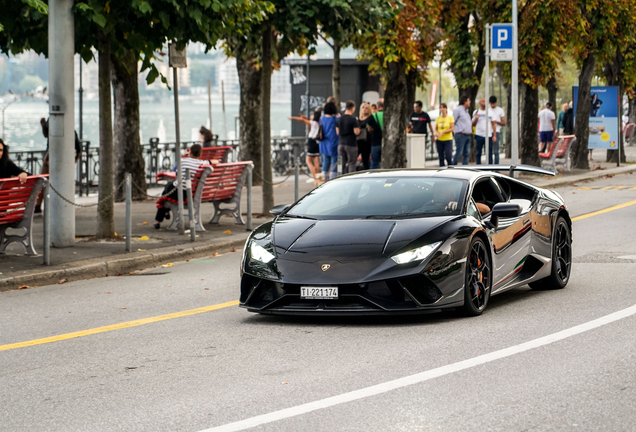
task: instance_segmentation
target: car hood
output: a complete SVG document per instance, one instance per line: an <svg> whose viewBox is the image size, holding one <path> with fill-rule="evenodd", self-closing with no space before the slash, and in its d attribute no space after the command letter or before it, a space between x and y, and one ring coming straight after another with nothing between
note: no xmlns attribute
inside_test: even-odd
<svg viewBox="0 0 636 432"><path fill-rule="evenodd" d="M328 260L332 262L336 261L342 264L388 258L408 244L455 217L454 216L393 220L312 220L280 217L272 224L272 240L277 259L308 263L312 263Z"/></svg>

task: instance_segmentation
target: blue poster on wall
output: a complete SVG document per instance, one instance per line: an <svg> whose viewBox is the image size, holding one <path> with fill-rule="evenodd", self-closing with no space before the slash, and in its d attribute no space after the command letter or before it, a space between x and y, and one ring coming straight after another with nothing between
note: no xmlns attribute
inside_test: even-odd
<svg viewBox="0 0 636 432"><path fill-rule="evenodd" d="M614 86L591 86L591 98L588 103L590 104L589 133L588 149L618 149L619 135L619 117L618 108L619 104L618 93L618 87ZM578 87L573 87L573 107L576 116L578 93Z"/></svg>

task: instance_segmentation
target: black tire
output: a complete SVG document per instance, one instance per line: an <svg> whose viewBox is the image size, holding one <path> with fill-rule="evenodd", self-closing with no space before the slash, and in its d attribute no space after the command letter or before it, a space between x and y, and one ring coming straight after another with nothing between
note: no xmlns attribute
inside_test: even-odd
<svg viewBox="0 0 636 432"><path fill-rule="evenodd" d="M483 240L479 238L475 238L471 242L467 256L464 292L464 304L462 308L463 314L467 316L476 316L481 315L486 308L489 300L492 286L492 269L490 257L487 246Z"/></svg>
<svg viewBox="0 0 636 432"><path fill-rule="evenodd" d="M537 290L546 290L561 289L565 287L569 280L571 269L572 252L571 243L571 234L570 227L563 217L558 217L554 229L552 249L552 263L550 276L534 282L528 283L531 288Z"/></svg>

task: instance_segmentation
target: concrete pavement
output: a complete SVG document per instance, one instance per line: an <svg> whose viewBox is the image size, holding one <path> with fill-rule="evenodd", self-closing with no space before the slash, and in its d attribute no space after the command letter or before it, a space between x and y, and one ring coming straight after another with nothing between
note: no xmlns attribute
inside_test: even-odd
<svg viewBox="0 0 636 432"><path fill-rule="evenodd" d="M132 204L133 252L125 252L125 243L123 237L115 241L96 241L94 237L96 230L96 207L76 208L76 242L72 248L51 248L51 266L43 266L42 256L30 257L23 255L23 248L17 244L11 245L0 259L0 291L71 281L129 273L137 270L225 251L242 247L248 235L244 225L235 225L232 217L223 217L218 225L204 224L206 231L198 233L196 242L192 243L189 236L172 231L154 229L155 199L150 199ZM598 151L589 171L575 170L568 172L559 172L556 177L523 175L519 179L541 187L554 188L621 174L636 172L636 147L627 146L626 153L628 163L621 166L604 162L605 152ZM285 178L275 178L274 195L276 204L294 203L294 177L290 176L285 182ZM262 210L262 196L260 187L254 187L252 205L254 217L253 228L269 219L269 215L258 215ZM125 203L115 203L116 230L120 236L125 232ZM37 251L42 253L43 237L41 216L34 219L34 244ZM299 182L299 197L313 189L313 183L307 183L308 176L301 174ZM213 212L211 204L204 204L202 211L204 221L209 220ZM77 204L88 204L96 202L96 196L75 199ZM247 194L245 189L242 196L242 211L245 215ZM161 188L148 191L152 195L160 195ZM502 158L501 164L511 163L509 159Z"/></svg>

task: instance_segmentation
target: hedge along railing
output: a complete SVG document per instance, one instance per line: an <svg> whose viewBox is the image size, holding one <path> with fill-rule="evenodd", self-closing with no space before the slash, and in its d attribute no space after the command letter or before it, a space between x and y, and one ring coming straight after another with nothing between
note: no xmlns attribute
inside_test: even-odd
<svg viewBox="0 0 636 432"><path fill-rule="evenodd" d="M151 138L148 142L141 144L145 165L147 185L155 185L157 173L171 170L176 162L176 142L160 142L158 138ZM91 141L83 141L81 153L76 166L76 188L79 196L86 195L99 184L99 147L91 145ZM272 166L275 173L283 175L294 170L294 151L298 151L301 165L305 165L305 137L277 137L272 139ZM34 150L32 151L11 151L10 156L13 161L28 172L34 174L39 174L46 154L46 150ZM227 162L239 162L239 140L215 140L216 146L230 146L234 149L228 154ZM199 141L183 141L181 145L182 154L193 144Z"/></svg>

